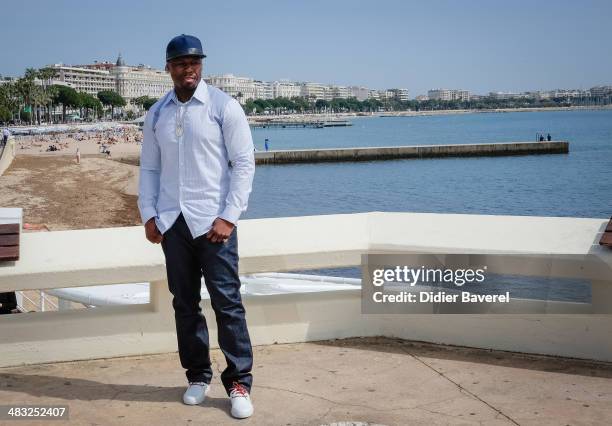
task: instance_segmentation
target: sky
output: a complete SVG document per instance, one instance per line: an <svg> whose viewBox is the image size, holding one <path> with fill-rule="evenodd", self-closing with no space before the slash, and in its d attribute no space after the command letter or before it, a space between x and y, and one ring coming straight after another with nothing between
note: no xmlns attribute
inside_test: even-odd
<svg viewBox="0 0 612 426"><path fill-rule="evenodd" d="M154 1L107 0L94 2L51 0L5 1L0 11L0 76L21 76L27 67L39 68L52 63L77 64L116 59L119 51L129 65L145 64L163 69L166 45L173 36L183 33L195 35L202 40L207 57L204 62L204 75L230 73L266 81L284 79L344 85L356 85L377 89L408 88L411 98L433 88L463 89L479 94L495 91L521 91L563 88L583 88L612 83L612 1L487 0L369 1L320 0L250 1Z"/></svg>

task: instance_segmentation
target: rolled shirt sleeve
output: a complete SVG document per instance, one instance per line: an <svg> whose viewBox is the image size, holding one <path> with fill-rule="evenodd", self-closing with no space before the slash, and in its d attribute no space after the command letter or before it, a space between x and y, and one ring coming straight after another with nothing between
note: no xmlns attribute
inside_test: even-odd
<svg viewBox="0 0 612 426"><path fill-rule="evenodd" d="M146 116L143 128L143 141L140 162L139 191L138 200L138 206L143 224L150 219L157 216L156 204L159 195L160 183L161 158L159 145L153 130L152 124L154 113L152 107Z"/></svg>
<svg viewBox="0 0 612 426"><path fill-rule="evenodd" d="M232 165L231 170L230 186L227 194L225 207L220 217L236 225L241 214L247 209L249 196L252 190L252 186L255 170L254 150L251 132L247 119L241 106L235 99L231 99L227 104L224 111L222 125L222 132L229 159Z"/></svg>

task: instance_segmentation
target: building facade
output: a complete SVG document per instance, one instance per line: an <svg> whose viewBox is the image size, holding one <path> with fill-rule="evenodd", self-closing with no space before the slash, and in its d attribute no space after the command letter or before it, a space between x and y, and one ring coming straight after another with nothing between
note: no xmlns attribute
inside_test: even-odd
<svg viewBox="0 0 612 426"><path fill-rule="evenodd" d="M306 82L301 84L301 89L300 96L312 101L321 100L328 100L328 93L330 90L328 86L323 84L310 82Z"/></svg>
<svg viewBox="0 0 612 426"><path fill-rule="evenodd" d="M389 92L391 92L393 98L399 101L400 101L404 102L409 100L409 93L408 89L396 88L392 88L394 89L389 89Z"/></svg>
<svg viewBox="0 0 612 426"><path fill-rule="evenodd" d="M359 86L351 86L349 87L350 95L351 97L355 97L357 100L362 101L368 99L370 91L368 88Z"/></svg>
<svg viewBox="0 0 612 426"><path fill-rule="evenodd" d="M264 94L268 89L259 84L259 90L254 79L243 77L239 77L232 74L223 74L225 75L216 76L212 75L204 78L205 82L219 89L238 100L242 104L249 100L253 100L258 98L258 89L260 94Z"/></svg>
<svg viewBox="0 0 612 426"><path fill-rule="evenodd" d="M120 54L116 63L102 62L94 62L93 64L69 66L61 64L50 65L49 68L55 69L57 74L51 83L67 85L80 92L85 92L95 96L98 92L110 90L115 91L125 99L128 105L132 99L143 96L158 98L173 88L173 83L170 75L165 71L153 69L146 65L130 66L126 65Z"/></svg>
<svg viewBox="0 0 612 426"><path fill-rule="evenodd" d="M170 75L165 71L153 69L151 67L141 64L137 66L127 66L120 55L115 65L110 72L114 76L115 80L116 90L129 104L132 99L144 96L159 98L173 88L173 82Z"/></svg>
<svg viewBox="0 0 612 426"><path fill-rule="evenodd" d="M428 91L428 99L432 100L453 101L457 100L462 101L470 101L470 95L469 91L465 90L449 89L434 89Z"/></svg>
<svg viewBox="0 0 612 426"><path fill-rule="evenodd" d="M48 66L56 71L56 77L52 80L52 84L57 84L69 86L80 92L84 92L95 96L98 92L108 90L116 90L116 86L115 77L108 70L84 68L75 66L68 66L61 64L55 64Z"/></svg>
<svg viewBox="0 0 612 426"><path fill-rule="evenodd" d="M272 97L275 98L279 97L290 98L297 97L301 96L301 85L297 83L289 81L274 81L272 84L273 93Z"/></svg>

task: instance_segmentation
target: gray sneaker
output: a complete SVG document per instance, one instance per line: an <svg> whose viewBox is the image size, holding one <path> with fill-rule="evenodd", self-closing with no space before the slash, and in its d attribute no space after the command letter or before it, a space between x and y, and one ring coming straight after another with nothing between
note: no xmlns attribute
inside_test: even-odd
<svg viewBox="0 0 612 426"><path fill-rule="evenodd" d="M189 382L189 385L183 396L183 402L188 405L195 405L199 404L203 402L210 388L210 384L203 382Z"/></svg>

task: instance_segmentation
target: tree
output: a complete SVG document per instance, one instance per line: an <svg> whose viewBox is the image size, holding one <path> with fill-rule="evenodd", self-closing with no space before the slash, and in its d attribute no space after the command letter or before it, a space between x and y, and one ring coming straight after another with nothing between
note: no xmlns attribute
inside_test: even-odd
<svg viewBox="0 0 612 426"><path fill-rule="evenodd" d="M4 105L0 105L0 122L4 123L8 123L12 118L12 114L10 110Z"/></svg>
<svg viewBox="0 0 612 426"><path fill-rule="evenodd" d="M39 85L35 85L32 94L32 101L35 107L36 121L39 126L41 122L41 108L47 105L51 102L52 98L51 94L43 87Z"/></svg>
<svg viewBox="0 0 612 426"><path fill-rule="evenodd" d="M42 82L42 86L45 93L44 97L48 100L47 108L48 116L47 122L51 123L52 119L52 113L53 107L52 103L55 96L56 95L54 86L52 85L52 81L57 75L57 70L53 68L47 67L38 70L38 77Z"/></svg>
<svg viewBox="0 0 612 426"><path fill-rule="evenodd" d="M111 107L111 119L115 118L114 117L114 107L122 107L126 105L126 102L124 98L120 96L117 92L111 90L107 90L98 92L97 96L103 105Z"/></svg>
<svg viewBox="0 0 612 426"><path fill-rule="evenodd" d="M131 102L136 105L141 106L144 110L148 111L151 107L158 99L147 96L139 96L141 97L133 98Z"/></svg>
<svg viewBox="0 0 612 426"><path fill-rule="evenodd" d="M34 96L35 97L34 91L36 90L35 79L37 76L37 70L33 68L27 68L23 77L17 80L16 85L16 89L18 94L22 101L22 103L28 110L33 111ZM27 115L29 123L31 124L32 114Z"/></svg>
<svg viewBox="0 0 612 426"><path fill-rule="evenodd" d="M62 121L66 123L66 108L77 108L81 106L81 98L77 92L71 87L65 86L55 85L55 95L53 101L58 104L62 104Z"/></svg>
<svg viewBox="0 0 612 426"><path fill-rule="evenodd" d="M90 94L83 92L78 94L80 98L80 104L85 110L85 118L88 119L90 118L90 112L92 109L96 118L99 111L102 111L102 104L97 98Z"/></svg>
<svg viewBox="0 0 612 426"><path fill-rule="evenodd" d="M148 97L143 103L143 108L147 111L159 100L156 98Z"/></svg>
<svg viewBox="0 0 612 426"><path fill-rule="evenodd" d="M20 99L19 94L17 90L16 84L12 82L7 82L0 85L0 105L7 109L11 115L11 119L14 114L18 113L20 106Z"/></svg>

